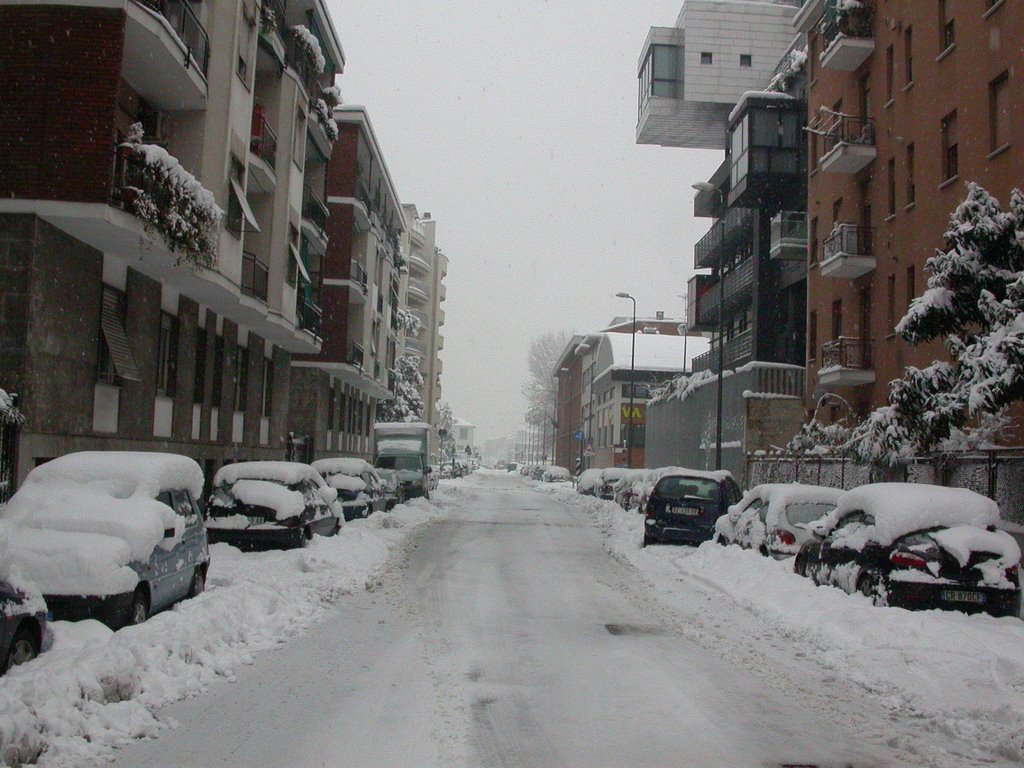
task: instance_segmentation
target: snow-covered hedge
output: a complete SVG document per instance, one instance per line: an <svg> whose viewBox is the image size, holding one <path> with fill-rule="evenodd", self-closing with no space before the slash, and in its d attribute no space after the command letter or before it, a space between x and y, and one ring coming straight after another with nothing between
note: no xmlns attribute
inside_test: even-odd
<svg viewBox="0 0 1024 768"><path fill-rule="evenodd" d="M331 111L324 99L320 98L315 98L310 100L310 112L315 116L317 120L323 127L330 141L334 142L337 140L339 133L337 122L333 119Z"/></svg>
<svg viewBox="0 0 1024 768"><path fill-rule="evenodd" d="M308 54L315 64L317 73L323 73L326 66L326 60L322 52L319 41L308 28L303 25L295 25L292 28L297 44Z"/></svg>
<svg viewBox="0 0 1024 768"><path fill-rule="evenodd" d="M423 325L421 320L410 310L403 307L396 309L398 325L405 331L406 335L414 337L418 335Z"/></svg>
<svg viewBox="0 0 1024 768"><path fill-rule="evenodd" d="M219 227L224 212L217 206L214 196L166 150L158 145L142 143L142 126L136 123L119 147L121 155L135 172L129 174L126 185L121 188L122 197L136 215L142 219L147 230L158 232L171 252L176 255L179 263L187 263L195 267L216 267Z"/></svg>

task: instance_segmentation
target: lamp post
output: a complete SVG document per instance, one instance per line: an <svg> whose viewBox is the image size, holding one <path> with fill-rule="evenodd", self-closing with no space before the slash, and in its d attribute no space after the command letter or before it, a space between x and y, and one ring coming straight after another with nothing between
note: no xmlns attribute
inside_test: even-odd
<svg viewBox="0 0 1024 768"><path fill-rule="evenodd" d="M634 416L634 401L635 353L636 325L636 299L626 292L618 292L615 296L618 298L625 298L631 300L633 304L631 346L630 390L629 405L629 417L628 422L629 426L627 448L627 467L633 468Z"/></svg>
<svg viewBox="0 0 1024 768"><path fill-rule="evenodd" d="M719 283L718 332L717 399L716 430L716 469L720 470L722 466L723 391L724 361L724 249L719 246L718 279ZM692 185L693 190L716 193L718 196L723 211L725 207L725 198L723 193L716 187L708 182L698 182Z"/></svg>

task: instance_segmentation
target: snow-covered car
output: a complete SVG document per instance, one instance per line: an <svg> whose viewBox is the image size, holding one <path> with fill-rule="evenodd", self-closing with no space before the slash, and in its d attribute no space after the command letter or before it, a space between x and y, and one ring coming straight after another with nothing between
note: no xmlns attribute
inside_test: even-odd
<svg viewBox="0 0 1024 768"><path fill-rule="evenodd" d="M0 525L0 674L4 673L13 666L31 661L41 652L47 632L46 605L42 595L35 587L12 577L10 573L9 537L4 526Z"/></svg>
<svg viewBox="0 0 1024 768"><path fill-rule="evenodd" d="M549 483L560 482L567 482L571 481L572 476L569 470L565 468L557 466L547 466L544 470L542 477L543 482Z"/></svg>
<svg viewBox="0 0 1024 768"><path fill-rule="evenodd" d="M624 509L629 510L638 506L642 486L651 470L645 469L626 469L613 486L613 500Z"/></svg>
<svg viewBox="0 0 1024 768"><path fill-rule="evenodd" d="M739 501L741 497L739 488L728 471L679 470L662 476L655 486L645 507L643 546L658 543L687 544L696 545L713 537L715 521L731 505Z"/></svg>
<svg viewBox="0 0 1024 768"><path fill-rule="evenodd" d="M615 486L618 481L624 477L628 470L624 468L613 467L602 469L601 481L597 491L598 497L605 500L614 500Z"/></svg>
<svg viewBox="0 0 1024 768"><path fill-rule="evenodd" d="M598 468L592 468L583 471L578 477L576 489L577 493L585 495L595 496L601 479L601 474L603 470Z"/></svg>
<svg viewBox="0 0 1024 768"><path fill-rule="evenodd" d="M67 454L33 469L1 514L10 526L12 571L41 590L52 617L61 620L98 619L115 629L144 621L148 616L204 589L209 557L206 532L196 498L202 491L204 477L198 464L189 458L172 454L110 451Z"/></svg>
<svg viewBox="0 0 1024 768"><path fill-rule="evenodd" d="M303 547L316 535L333 536L340 527L342 515L334 506L338 494L311 465L296 462L276 461L254 461L224 465L216 474L213 481L213 490L207 506L207 527L211 543L225 542L246 551Z"/></svg>
<svg viewBox="0 0 1024 768"><path fill-rule="evenodd" d="M450 464L443 464L440 469L440 475L441 479L451 479L453 475L452 468Z"/></svg>
<svg viewBox="0 0 1024 768"><path fill-rule="evenodd" d="M377 470L365 459L350 457L338 457L315 460L312 465L322 476L327 484L336 490L338 495L337 505L341 506L345 521L366 517L374 512L386 509L386 500L384 492L385 484Z"/></svg>
<svg viewBox="0 0 1024 768"><path fill-rule="evenodd" d="M509 462L505 468L507 472L513 472L519 470L519 464L516 462Z"/></svg>
<svg viewBox="0 0 1024 768"><path fill-rule="evenodd" d="M722 544L735 544L780 559L796 555L803 543L813 538L807 527L834 510L843 491L839 489L795 483L758 485L747 491L740 502L730 507L727 513L716 520L714 540Z"/></svg>
<svg viewBox="0 0 1024 768"><path fill-rule="evenodd" d="M809 527L815 537L802 546L795 561L796 573L809 576L817 585L830 585L871 597L877 605L891 605L911 609L944 608L972 613L985 612L998 616L1017 615L1020 603L1019 563L1022 552L1013 536L994 528L1000 513L995 502L970 490L910 483L879 483L856 488L842 494L834 511Z"/></svg>

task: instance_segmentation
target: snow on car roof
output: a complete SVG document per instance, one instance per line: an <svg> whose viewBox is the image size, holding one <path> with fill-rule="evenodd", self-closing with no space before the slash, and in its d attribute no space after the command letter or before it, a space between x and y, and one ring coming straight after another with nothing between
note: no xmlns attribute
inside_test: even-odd
<svg viewBox="0 0 1024 768"><path fill-rule="evenodd" d="M277 520L282 520L300 515L305 507L303 496L300 492L291 490L278 482L242 478L236 481L231 488L231 493L238 501L247 506L257 506L274 510Z"/></svg>
<svg viewBox="0 0 1024 768"><path fill-rule="evenodd" d="M717 482L721 482L732 478L731 472L727 470L716 470L712 471L691 469L680 467L666 467L659 470L660 474L659 479L669 476L682 476L690 478L695 478L713 480Z"/></svg>
<svg viewBox="0 0 1024 768"><path fill-rule="evenodd" d="M331 475L339 474L353 476L358 476L367 471L372 471L372 465L364 459L353 457L336 457L315 460L312 465L326 480Z"/></svg>
<svg viewBox="0 0 1024 768"><path fill-rule="evenodd" d="M999 521L999 507L994 501L968 489L909 483L875 483L858 487L843 493L838 501L836 510L823 519L830 529L848 512L863 510L874 518L874 524L865 529L866 539L886 545L909 533L934 527L954 527L968 525L983 528Z"/></svg>
<svg viewBox="0 0 1024 768"><path fill-rule="evenodd" d="M202 470L192 458L175 454L154 452L88 451L68 454L54 459L33 469L24 484L58 482L63 483L101 485L108 494L117 498L140 496L155 498L162 490L187 489L195 496L201 495L204 481Z"/></svg>
<svg viewBox="0 0 1024 768"><path fill-rule="evenodd" d="M231 484L243 479L271 481L288 485L294 484L305 481L311 481L322 487L326 484L319 472L310 465L298 462L276 461L254 461L233 463L220 468L214 478L214 485Z"/></svg>
<svg viewBox="0 0 1024 768"><path fill-rule="evenodd" d="M343 490L357 492L365 490L367 486L365 482L362 478L340 473L336 473L327 477L328 485L338 490Z"/></svg>
<svg viewBox="0 0 1024 768"><path fill-rule="evenodd" d="M138 574L127 564L134 559L127 543L118 537L86 532L64 532L21 527L11 536L15 557L14 571L45 594L104 596L131 592L138 583Z"/></svg>
<svg viewBox="0 0 1024 768"><path fill-rule="evenodd" d="M753 499L758 498L769 504L765 522L766 527L770 530L776 527L780 516L785 508L794 503L811 503L836 505L845 491L841 489L798 483L761 484L747 491L737 506L744 506Z"/></svg>

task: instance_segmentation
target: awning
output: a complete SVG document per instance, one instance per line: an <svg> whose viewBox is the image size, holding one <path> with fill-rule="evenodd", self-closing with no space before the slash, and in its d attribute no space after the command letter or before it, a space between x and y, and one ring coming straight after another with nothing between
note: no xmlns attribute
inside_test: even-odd
<svg viewBox="0 0 1024 768"><path fill-rule="evenodd" d="M289 244L289 249L292 256L296 262L299 271L302 276L308 283L312 283L312 282L307 269L297 247L293 244Z"/></svg>
<svg viewBox="0 0 1024 768"><path fill-rule="evenodd" d="M101 329L109 351L117 375L126 380L138 382L142 381L138 366L132 354L121 318L118 294L104 289L101 313Z"/></svg>
<svg viewBox="0 0 1024 768"><path fill-rule="evenodd" d="M251 227L250 231L260 232L260 228L253 212L250 206L245 193L238 182L235 178L231 178L230 183L242 209L244 219Z"/></svg>

